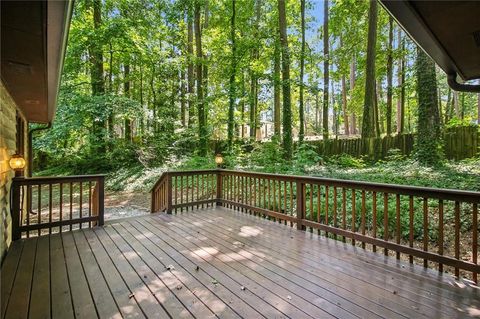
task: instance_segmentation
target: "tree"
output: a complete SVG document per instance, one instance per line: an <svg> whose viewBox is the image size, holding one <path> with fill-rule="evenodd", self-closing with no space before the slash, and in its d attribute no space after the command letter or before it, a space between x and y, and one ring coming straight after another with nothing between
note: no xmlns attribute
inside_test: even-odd
<svg viewBox="0 0 480 319"><path fill-rule="evenodd" d="M415 154L420 163L426 165L435 165L439 164L442 158L441 147L441 136L440 117L438 109L437 87L435 67L435 63L425 54L421 48L417 48L416 69L418 100L418 113L417 136L416 149Z"/></svg>
<svg viewBox="0 0 480 319"><path fill-rule="evenodd" d="M305 58L305 0L300 0L301 12L301 42L300 65L300 81L299 114L299 143L303 143L305 132L304 106L304 80Z"/></svg>
<svg viewBox="0 0 480 319"><path fill-rule="evenodd" d="M377 0L370 0L370 7L368 17L368 29L367 52L366 70L365 89L365 93L363 113L362 133L362 137L376 137L375 118L375 100L376 94L375 89L376 85L375 74L375 53L377 30Z"/></svg>
<svg viewBox="0 0 480 319"><path fill-rule="evenodd" d="M402 32L400 28L398 28L398 44L400 47L400 55L398 69L398 81L399 93L399 97L397 101L397 133L404 133L405 111L405 57L404 53L405 49L405 40L402 36Z"/></svg>
<svg viewBox="0 0 480 319"><path fill-rule="evenodd" d="M234 134L234 118L235 106L236 92L235 94L236 86L235 82L236 70L236 66L237 60L236 56L235 27L235 9L236 1L232 0L231 31L230 29L231 35L230 39L231 41L231 67L229 96L228 122L228 147L230 151L232 150Z"/></svg>
<svg viewBox="0 0 480 319"><path fill-rule="evenodd" d="M290 82L290 59L287 35L287 24L286 17L285 0L278 0L279 27L282 58L282 81L283 103L283 117L282 121L283 129L283 148L285 159L289 160L292 156L293 147L292 126L292 120Z"/></svg>
<svg viewBox="0 0 480 319"><path fill-rule="evenodd" d="M124 65L124 93L125 97L129 98L130 96L130 66L128 63ZM125 116L124 127L125 139L127 142L131 142L132 138L132 129L131 131L132 125L131 120L128 114Z"/></svg>
<svg viewBox="0 0 480 319"><path fill-rule="evenodd" d="M207 132L205 120L205 116L203 88L204 84L203 75L202 61L204 57L202 51L202 47L200 9L201 11L199 0L196 0L194 8L194 21L196 49L197 59L196 67L197 85L197 103L198 123L199 147L198 152L200 156L206 156L207 152L208 145L207 136Z"/></svg>
<svg viewBox="0 0 480 319"><path fill-rule="evenodd" d="M329 13L328 6L329 8L328 0L324 0L324 19L323 32L324 32L323 36L324 56L324 81L323 98L324 96L323 103L323 126L322 124L323 132L323 138L327 140L329 136L328 119L329 97L329 36L328 29Z"/></svg>
<svg viewBox="0 0 480 319"><path fill-rule="evenodd" d="M392 87L393 67L393 17L389 16L389 30L387 60L387 98L386 121L386 127L387 135L391 136L392 130L392 99L393 91Z"/></svg>
<svg viewBox="0 0 480 319"><path fill-rule="evenodd" d="M194 99L194 86L195 80L194 76L193 55L193 27L192 16L190 8L187 11L187 61L188 65L187 72L187 78L188 78L187 82L188 102L188 126L191 127L194 121L194 112L195 108Z"/></svg>
<svg viewBox="0 0 480 319"><path fill-rule="evenodd" d="M281 90L280 67L280 52L279 35L278 28L275 28L274 53L274 80L273 78L274 84L274 132L277 137L280 137L281 131L281 100L280 102L281 94Z"/></svg>

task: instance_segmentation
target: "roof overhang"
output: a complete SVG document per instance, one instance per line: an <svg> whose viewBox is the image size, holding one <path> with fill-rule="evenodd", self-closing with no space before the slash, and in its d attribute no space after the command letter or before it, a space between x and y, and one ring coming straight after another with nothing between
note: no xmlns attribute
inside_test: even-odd
<svg viewBox="0 0 480 319"><path fill-rule="evenodd" d="M17 105L28 121L39 123L50 123L54 116L69 28L73 4L73 0L45 0L29 1L15 0L5 1L1 0L1 79Z"/></svg>
<svg viewBox="0 0 480 319"><path fill-rule="evenodd" d="M480 86L460 84L457 82L480 79L480 1L429 1L407 0L379 0L382 5L411 37L446 73L449 77L449 84L457 90L480 92Z"/></svg>

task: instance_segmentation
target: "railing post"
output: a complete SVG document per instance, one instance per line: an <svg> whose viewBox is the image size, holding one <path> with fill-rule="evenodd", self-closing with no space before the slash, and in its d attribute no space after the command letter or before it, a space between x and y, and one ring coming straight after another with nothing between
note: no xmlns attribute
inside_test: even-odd
<svg viewBox="0 0 480 319"><path fill-rule="evenodd" d="M222 201L223 196L222 189L223 189L222 172L221 170L217 170L216 176L217 180L216 191L216 206L222 206L221 199Z"/></svg>
<svg viewBox="0 0 480 319"><path fill-rule="evenodd" d="M104 176L100 176L97 182L98 190L98 225L103 227L104 223Z"/></svg>
<svg viewBox="0 0 480 319"><path fill-rule="evenodd" d="M167 214L171 214L172 212L172 187L173 185L172 180L172 176L171 174L167 172L167 184L167 205L166 210Z"/></svg>
<svg viewBox="0 0 480 319"><path fill-rule="evenodd" d="M20 226L21 202L21 186L17 182L18 178L16 176L12 181L12 185L11 190L12 194L11 196L12 202L10 203L11 207L12 230L12 241L17 240L21 238Z"/></svg>
<svg viewBox="0 0 480 319"><path fill-rule="evenodd" d="M298 181L296 183L296 190L297 210L296 208L297 217L296 215L297 220L296 222L298 231L299 230L305 230L305 226L303 226L302 221L305 217L305 209L304 192L303 183Z"/></svg>

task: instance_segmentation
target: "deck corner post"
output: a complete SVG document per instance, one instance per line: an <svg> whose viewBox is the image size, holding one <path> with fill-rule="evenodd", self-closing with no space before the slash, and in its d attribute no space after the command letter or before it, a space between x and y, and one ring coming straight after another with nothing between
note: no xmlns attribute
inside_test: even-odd
<svg viewBox="0 0 480 319"><path fill-rule="evenodd" d="M98 226L103 226L104 224L104 176L100 176L97 182L98 184Z"/></svg>
<svg viewBox="0 0 480 319"><path fill-rule="evenodd" d="M168 214L172 214L172 192L173 183L172 182L172 176L168 171L167 174L167 202L166 213Z"/></svg>
<svg viewBox="0 0 480 319"><path fill-rule="evenodd" d="M222 206L222 202L221 201L223 197L222 191L223 187L222 176L222 172L221 170L217 170L216 179L216 206Z"/></svg>
<svg viewBox="0 0 480 319"><path fill-rule="evenodd" d="M10 203L11 207L12 232L12 239L13 241L17 240L21 238L20 224L21 204L21 185L18 184L16 180L17 178L12 179L11 193L12 191L11 198L12 202Z"/></svg>
<svg viewBox="0 0 480 319"><path fill-rule="evenodd" d="M297 203L296 212L296 221L297 229L300 230L305 230L306 228L303 224L302 222L305 217L305 213L304 190L304 185L301 181L297 181L296 184L296 199Z"/></svg>

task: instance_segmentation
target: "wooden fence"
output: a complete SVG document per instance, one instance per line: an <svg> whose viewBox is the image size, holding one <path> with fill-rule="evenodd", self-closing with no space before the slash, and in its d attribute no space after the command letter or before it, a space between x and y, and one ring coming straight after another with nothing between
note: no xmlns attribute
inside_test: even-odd
<svg viewBox="0 0 480 319"><path fill-rule="evenodd" d="M440 272L448 271L454 273L456 277L462 276L470 278L477 283L480 270L478 262L478 205L480 201L480 193L474 192L406 186L299 176L293 176L223 170L169 172L164 174L152 189L152 213L162 211L178 213L210 206L218 205L269 218L273 220L294 226L301 230L314 229L331 238L375 251L381 246L384 254L432 268L436 268ZM464 251L472 252L465 256Z"/></svg>
<svg viewBox="0 0 480 319"><path fill-rule="evenodd" d="M311 145L315 146L320 155L327 156L346 154L356 157L366 156L372 159L376 160L385 158L388 154L389 150L398 149L404 155L410 155L414 149L415 134L410 133L401 134L376 138L351 138L333 139L314 141L306 141ZM446 129L444 133L444 150L446 158L458 160L473 157L478 155L480 151L480 136L478 127L473 126L467 127L455 127Z"/></svg>

